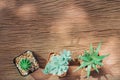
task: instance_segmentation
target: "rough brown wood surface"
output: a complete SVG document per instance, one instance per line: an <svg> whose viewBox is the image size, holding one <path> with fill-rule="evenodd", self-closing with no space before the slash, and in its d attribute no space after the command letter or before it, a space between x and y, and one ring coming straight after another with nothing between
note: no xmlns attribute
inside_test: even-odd
<svg viewBox="0 0 120 80"><path fill-rule="evenodd" d="M115 78L111 78L111 80L119 80L120 68L120 58L119 60L120 52L120 0L0 0L0 80L31 80L20 76L12 61L14 57L15 57L26 50L30 50L34 51L40 58L40 56L47 60L47 57L48 53L53 51L58 52L63 49L68 49L72 51L73 53L73 57L74 57L85 50L83 49L88 49L90 43L93 43L95 47L97 46L98 42L102 41L103 42L101 52L107 53L111 53L112 59L107 62L115 64L115 65L109 68L114 72L116 76ZM44 64L44 61L41 63Z"/></svg>

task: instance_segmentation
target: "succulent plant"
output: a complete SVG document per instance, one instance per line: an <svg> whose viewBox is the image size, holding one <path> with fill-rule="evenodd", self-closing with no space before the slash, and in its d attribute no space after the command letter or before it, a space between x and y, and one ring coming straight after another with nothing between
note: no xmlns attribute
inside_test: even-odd
<svg viewBox="0 0 120 80"><path fill-rule="evenodd" d="M75 70L74 71L74 72L82 68L87 68L87 76L89 79L91 69L93 68L95 70L99 73L99 71L97 67L98 66L103 66L103 63L102 62L104 58L108 56L109 55L101 55L100 57L99 52L99 50L101 46L101 43L99 43L97 48L95 48L97 49L93 48L92 43L90 46L89 51L87 51L85 50L83 55L78 57L78 59L82 60L82 62L80 66Z"/></svg>
<svg viewBox="0 0 120 80"><path fill-rule="evenodd" d="M62 50L64 51L60 52L61 57L62 55L63 60L67 62L71 60L71 52L66 50Z"/></svg>
<svg viewBox="0 0 120 80"><path fill-rule="evenodd" d="M29 59L26 58L21 60L19 66L20 64L21 69L25 70L25 71L29 70L30 66L31 68L31 63Z"/></svg>
<svg viewBox="0 0 120 80"><path fill-rule="evenodd" d="M51 56L51 57L44 70L43 69L43 73L47 74L51 74L60 76L65 73L66 73L69 67L68 66L69 62L71 59L71 52L66 50L62 50L64 51L59 54L61 55L57 55Z"/></svg>

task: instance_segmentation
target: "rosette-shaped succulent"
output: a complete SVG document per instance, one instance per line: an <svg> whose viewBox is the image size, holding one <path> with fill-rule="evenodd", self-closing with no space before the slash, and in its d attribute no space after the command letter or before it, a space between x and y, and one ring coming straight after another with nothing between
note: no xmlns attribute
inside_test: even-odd
<svg viewBox="0 0 120 80"><path fill-rule="evenodd" d="M67 61L71 60L71 56L70 58L71 52L70 51L64 50L63 53L59 54L61 55L57 55L51 56L51 57L44 70L42 71L46 74L51 74L60 76L65 73L66 73L69 67L68 66L69 62Z"/></svg>
<svg viewBox="0 0 120 80"><path fill-rule="evenodd" d="M87 77L91 76L90 75L90 72L92 68L98 72L99 72L97 66L103 66L103 63L102 62L104 58L108 56L109 55L101 55L100 57L99 52L99 51L101 44L102 43L99 43L97 48L95 50L92 45L91 43L89 51L86 51L86 49L83 55L78 57L78 59L82 60L82 62L80 66L74 71L76 71L82 68L87 68Z"/></svg>
<svg viewBox="0 0 120 80"><path fill-rule="evenodd" d="M63 59L63 60L67 62L71 60L71 52L66 50L62 50L64 51L60 52L60 54Z"/></svg>
<svg viewBox="0 0 120 80"><path fill-rule="evenodd" d="M23 59L21 60L19 66L20 64L21 69L25 70L25 71L29 70L30 66L31 68L31 64L30 59L29 61L26 57L26 59Z"/></svg>

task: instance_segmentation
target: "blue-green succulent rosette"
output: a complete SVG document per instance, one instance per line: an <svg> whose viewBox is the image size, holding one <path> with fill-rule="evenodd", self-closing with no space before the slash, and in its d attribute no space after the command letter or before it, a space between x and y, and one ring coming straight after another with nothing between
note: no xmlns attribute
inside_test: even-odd
<svg viewBox="0 0 120 80"><path fill-rule="evenodd" d="M62 53L61 51L59 55L52 55L49 60L49 61L45 67L45 69L43 71L44 74L49 74L56 75L60 77L66 76L65 75L69 68L68 64L69 66L69 62L71 59L71 52L66 50L63 50Z"/></svg>

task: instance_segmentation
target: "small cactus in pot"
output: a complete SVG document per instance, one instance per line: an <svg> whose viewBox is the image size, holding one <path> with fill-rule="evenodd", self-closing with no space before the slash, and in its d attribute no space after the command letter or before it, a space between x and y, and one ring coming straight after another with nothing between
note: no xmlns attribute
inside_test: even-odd
<svg viewBox="0 0 120 80"><path fill-rule="evenodd" d="M35 57L33 52L28 50L29 51L26 51L18 56L14 58L14 60L13 61L19 72L22 76L26 76L35 71L38 69L39 69L39 65L37 59Z"/></svg>

